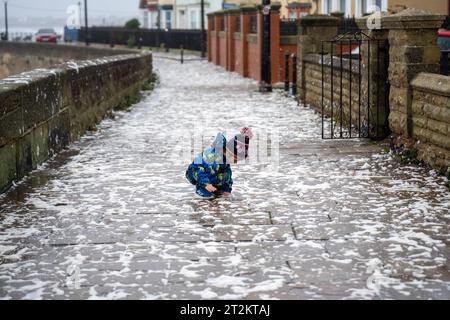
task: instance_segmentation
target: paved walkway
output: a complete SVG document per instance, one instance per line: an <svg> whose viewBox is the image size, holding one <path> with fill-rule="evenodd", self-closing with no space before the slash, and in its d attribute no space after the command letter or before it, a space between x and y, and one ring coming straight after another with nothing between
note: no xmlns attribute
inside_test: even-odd
<svg viewBox="0 0 450 320"><path fill-rule="evenodd" d="M177 298L250 299L271 298L286 299L385 298L450 299L450 222L450 196L441 179L434 174L416 167L401 167L376 144L354 141L321 141L320 136L320 118L309 109L301 106L279 93L263 95L256 92L256 84L205 62L192 61L183 65L171 60L155 58L155 66L161 77L161 86L130 112L118 114L115 120L104 120L97 131L88 134L0 198L0 298L106 298L173 299ZM274 129L280 131L280 162L278 172L265 170L262 164L246 164L234 168L235 198L210 201L193 198L193 188L184 180L184 171L188 164L174 157L172 144L190 139L186 132L202 123L209 142L216 131L250 125L255 133Z"/></svg>

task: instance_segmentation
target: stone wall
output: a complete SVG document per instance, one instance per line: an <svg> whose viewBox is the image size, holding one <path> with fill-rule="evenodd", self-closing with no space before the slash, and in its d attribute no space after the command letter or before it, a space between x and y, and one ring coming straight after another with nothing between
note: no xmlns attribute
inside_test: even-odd
<svg viewBox="0 0 450 320"><path fill-rule="evenodd" d="M74 140L102 119L109 110L122 104L127 97L135 96L139 91L152 77L152 54L127 54L61 64L50 69L41 69L23 73L0 80L0 192L5 191L13 181L17 181L44 161Z"/></svg>
<svg viewBox="0 0 450 320"><path fill-rule="evenodd" d="M350 125L350 115L352 119L352 126L358 125L358 115L361 111L361 120L364 120L367 108L367 85L359 78L358 62L353 60L350 67L350 59L343 59L342 68L340 59L334 56L332 68L331 64L331 59L329 55L323 57L323 92L324 112L327 116L331 116L331 93L333 93L334 113L333 118L340 117L336 113L341 103L341 97L342 95L343 117L342 122ZM306 80L304 91L304 103L310 106L320 113L322 112L322 55L316 54L309 54L304 57L303 62L304 73ZM360 85L361 83L361 109L359 109ZM341 84L341 70L342 72L342 87ZM333 92L332 90L332 78L333 80Z"/></svg>
<svg viewBox="0 0 450 320"><path fill-rule="evenodd" d="M307 16L300 21L300 27L298 63L299 77L298 87L300 100L314 107L317 111L322 112L322 66L324 71L324 113L330 115L329 108L331 101L331 83L335 84L332 93L338 108L342 96L344 115L349 120L349 102L357 103L358 92L349 93L350 82L349 75L353 75L352 86L357 89L361 84L363 113L367 111L367 105L381 106L379 120L388 119L388 123L378 122L377 128L384 130L388 126L396 141L401 144L418 149L420 159L433 166L442 167L450 167L450 124L450 94L449 77L439 75L440 51L437 45L437 30L442 26L445 16L432 14L415 9L407 9L394 14L385 14L380 19L380 24L377 29L369 28L367 22L372 16L357 19L357 24L371 42L371 46L364 46L360 48L362 67L362 81L357 83L353 66L351 74L347 60L343 64L343 90L340 94L340 79L335 79L340 69L340 59L333 59L335 74L332 81L331 73L330 42L336 35L339 21L330 16ZM352 109L352 121L356 114L353 108L360 104L356 103ZM324 66L320 63L324 53ZM366 72L369 65L371 72ZM333 53L340 52L334 48ZM371 113L371 120L375 116Z"/></svg>
<svg viewBox="0 0 450 320"><path fill-rule="evenodd" d="M388 69L387 56L387 42L374 37L363 38L360 43L353 40L353 44L347 39L332 41L338 34L338 27L341 22L338 18L321 15L313 16L300 19L300 27L298 49L298 87L300 100L322 113L322 100L324 114L333 118L333 125L343 126L343 137L348 132L351 124L352 133L364 136L379 137L386 135L388 130L387 117L388 108L387 104L388 90L386 83ZM350 47L354 49L358 48L361 56L348 59L344 52L350 51ZM331 126L329 132L324 132L326 137L331 137ZM341 137L340 132L333 131L335 137ZM323 73L323 89L322 86L322 71ZM333 96L333 105L331 102Z"/></svg>
<svg viewBox="0 0 450 320"><path fill-rule="evenodd" d="M107 56L130 53L130 50L110 49L105 49L81 46L57 45L52 44L36 43L4 42L0 42L0 79L4 78L10 75L16 74L38 68L47 68L64 62L69 60L92 59Z"/></svg>
<svg viewBox="0 0 450 320"><path fill-rule="evenodd" d="M421 73L410 83L413 89L412 100L412 137L416 142L414 147L418 150L419 159L424 161L437 167L450 167L450 77L435 74L425 73Z"/></svg>

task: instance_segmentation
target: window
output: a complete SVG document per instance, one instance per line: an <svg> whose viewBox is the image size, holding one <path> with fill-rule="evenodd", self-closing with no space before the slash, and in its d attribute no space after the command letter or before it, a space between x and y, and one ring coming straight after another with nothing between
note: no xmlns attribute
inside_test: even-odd
<svg viewBox="0 0 450 320"><path fill-rule="evenodd" d="M363 15L367 13L368 9L368 5L367 0L360 0L361 2L361 14Z"/></svg>
<svg viewBox="0 0 450 320"><path fill-rule="evenodd" d="M171 29L171 11L164 11L165 17L165 28L167 29Z"/></svg>
<svg viewBox="0 0 450 320"><path fill-rule="evenodd" d="M362 16L366 14L369 14L374 12L376 7L382 11L386 11L388 8L388 0L357 0L356 3L356 15L358 16Z"/></svg>
<svg viewBox="0 0 450 320"><path fill-rule="evenodd" d="M155 11L151 11L149 17L149 22L150 28L152 28L156 29L158 27L157 23L158 17L158 13Z"/></svg>
<svg viewBox="0 0 450 320"><path fill-rule="evenodd" d="M296 12L292 11L290 12L289 13L289 19L294 20L298 17L297 16Z"/></svg>
<svg viewBox="0 0 450 320"><path fill-rule="evenodd" d="M340 0L339 5L339 10L337 11L341 12L346 13L347 9L346 11L347 4L346 2L348 1L345 0Z"/></svg>
<svg viewBox="0 0 450 320"><path fill-rule="evenodd" d="M375 6L376 5L381 11L383 8L383 1L381 0L376 0Z"/></svg>
<svg viewBox="0 0 450 320"><path fill-rule="evenodd" d="M190 10L190 29L198 29L198 12L196 10L192 10L191 12Z"/></svg>
<svg viewBox="0 0 450 320"><path fill-rule="evenodd" d="M327 0L327 7L326 11L327 9L326 13L328 13L328 14L332 12L333 12L333 0Z"/></svg>

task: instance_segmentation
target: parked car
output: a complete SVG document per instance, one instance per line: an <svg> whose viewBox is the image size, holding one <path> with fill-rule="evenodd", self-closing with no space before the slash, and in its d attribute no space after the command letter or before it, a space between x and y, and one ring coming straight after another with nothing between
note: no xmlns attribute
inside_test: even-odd
<svg viewBox="0 0 450 320"><path fill-rule="evenodd" d="M39 42L44 42L57 43L58 39L58 35L57 34L53 29L41 29L37 32L36 37L36 41Z"/></svg>
<svg viewBox="0 0 450 320"><path fill-rule="evenodd" d="M444 29L440 29L438 33L438 44L442 51L450 51L450 30Z"/></svg>

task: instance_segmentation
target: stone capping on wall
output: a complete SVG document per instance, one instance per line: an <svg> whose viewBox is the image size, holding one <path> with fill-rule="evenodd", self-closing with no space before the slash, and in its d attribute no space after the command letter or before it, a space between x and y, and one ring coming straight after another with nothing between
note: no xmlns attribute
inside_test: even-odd
<svg viewBox="0 0 450 320"><path fill-rule="evenodd" d="M219 31L218 36L221 38L225 38L225 31Z"/></svg>
<svg viewBox="0 0 450 320"><path fill-rule="evenodd" d="M439 29L442 25L443 21L447 18L445 15L440 15L417 9L409 8L394 14L382 13L380 21L380 26L379 30L400 29L413 29L434 28ZM367 20L376 18L377 13L364 17L356 19L356 22L359 28L363 30L367 30Z"/></svg>
<svg viewBox="0 0 450 320"><path fill-rule="evenodd" d="M322 54L307 54L302 61L313 64L320 66L322 65ZM342 58L342 71L350 71L350 59ZM341 70L341 58L334 56L333 59L333 69ZM359 61L354 59L352 61L352 73L359 73ZM330 68L331 68L331 59L330 55L324 55L323 58L324 66ZM360 72L363 72L362 68Z"/></svg>
<svg viewBox="0 0 450 320"><path fill-rule="evenodd" d="M37 56L42 51L47 56L58 56L62 54L66 56L69 54L74 59L88 59L96 57L100 57L117 55L134 53L138 53L138 50L114 48L99 48L91 46L88 47L84 46L77 46L61 44L56 45L52 44L44 43L15 42L7 41L0 41L0 54L4 52L17 51L23 54L30 52Z"/></svg>
<svg viewBox="0 0 450 320"><path fill-rule="evenodd" d="M341 23L341 19L332 16L326 15L308 15L304 17L303 16L301 20L300 18L299 25L300 27L305 26L305 27L314 26L324 27L333 26L337 26Z"/></svg>
<svg viewBox="0 0 450 320"><path fill-rule="evenodd" d="M437 74L425 73L421 73L416 76L411 83L411 86L416 90L427 92L443 96L450 97L450 77ZM448 107L450 111L450 104Z"/></svg>
<svg viewBox="0 0 450 320"><path fill-rule="evenodd" d="M233 34L233 38L236 40L241 40L241 33L240 32L236 32Z"/></svg>

